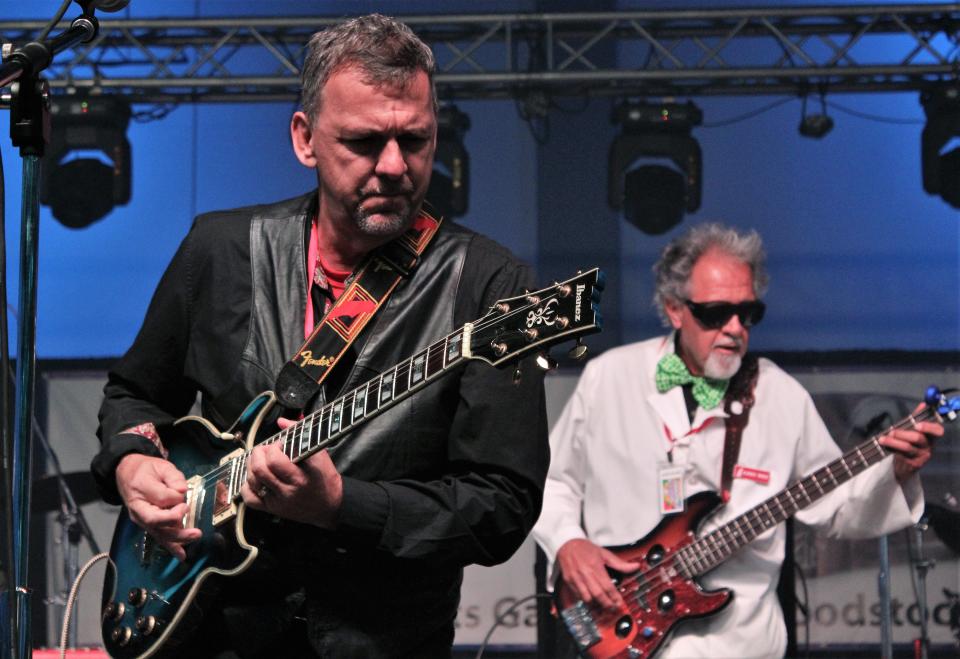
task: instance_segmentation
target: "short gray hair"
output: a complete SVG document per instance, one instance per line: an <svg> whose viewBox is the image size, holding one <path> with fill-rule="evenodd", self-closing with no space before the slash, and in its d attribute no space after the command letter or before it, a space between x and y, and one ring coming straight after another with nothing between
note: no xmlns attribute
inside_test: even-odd
<svg viewBox="0 0 960 659"><path fill-rule="evenodd" d="M332 75L343 68L356 66L365 74L367 84L405 87L419 70L425 72L430 80L434 111L438 108L434 82L435 60L431 50L406 24L376 13L351 19L316 33L310 38L301 74L301 107L312 123L320 110L322 89Z"/></svg>
<svg viewBox="0 0 960 659"><path fill-rule="evenodd" d="M667 300L683 301L688 297L688 285L692 270L698 259L709 250L717 249L741 261L750 267L752 272L754 294L759 297L766 291L768 280L765 264L766 256L761 236L754 230L744 233L718 223L699 224L671 241L663 250L660 258L653 267L655 278L655 290L653 303L665 325L670 326L665 307Z"/></svg>

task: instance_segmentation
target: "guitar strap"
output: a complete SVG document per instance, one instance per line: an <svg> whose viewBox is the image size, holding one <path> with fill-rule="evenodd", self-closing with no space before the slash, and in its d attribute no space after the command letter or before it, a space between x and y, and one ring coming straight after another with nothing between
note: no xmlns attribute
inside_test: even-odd
<svg viewBox="0 0 960 659"><path fill-rule="evenodd" d="M724 399L724 408L729 416L725 420L726 433L723 454L721 478L722 501L727 502L730 497L734 470L739 455L742 433L748 422L750 410L754 403L754 391L758 376L758 360L753 354L747 354L744 358L743 363L736 375L732 378Z"/></svg>
<svg viewBox="0 0 960 659"><path fill-rule="evenodd" d="M325 379L363 329L384 304L401 280L409 278L441 223L422 210L411 226L403 235L372 252L349 278L347 287L316 326L304 343L282 368L275 383L275 392L279 400L286 408L302 410L317 392Z"/></svg>

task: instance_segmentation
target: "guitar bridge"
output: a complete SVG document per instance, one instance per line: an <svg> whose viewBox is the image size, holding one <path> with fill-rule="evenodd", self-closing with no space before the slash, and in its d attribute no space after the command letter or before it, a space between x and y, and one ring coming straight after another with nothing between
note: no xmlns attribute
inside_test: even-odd
<svg viewBox="0 0 960 659"><path fill-rule="evenodd" d="M601 638L598 628L589 609L583 601L579 601L574 605L561 611L561 617L568 631L577 644L580 650L584 650L599 642Z"/></svg>

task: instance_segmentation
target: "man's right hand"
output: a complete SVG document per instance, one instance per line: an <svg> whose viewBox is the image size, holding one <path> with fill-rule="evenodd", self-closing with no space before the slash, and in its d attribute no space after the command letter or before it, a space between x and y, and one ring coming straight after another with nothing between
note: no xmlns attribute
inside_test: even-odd
<svg viewBox="0 0 960 659"><path fill-rule="evenodd" d="M623 599L607 572L607 567L620 572L631 572L640 568L640 564L622 560L613 553L585 539L573 539L561 546L555 558L565 583L571 588L576 595L586 603L594 602L608 609L618 609L625 606Z"/></svg>
<svg viewBox="0 0 960 659"><path fill-rule="evenodd" d="M116 483L131 520L141 527L178 560L184 561L186 557L184 545L201 538L202 532L195 528L183 528L182 520L187 511L185 499L187 484L185 477L172 463L161 458L134 453L123 456L116 469Z"/></svg>

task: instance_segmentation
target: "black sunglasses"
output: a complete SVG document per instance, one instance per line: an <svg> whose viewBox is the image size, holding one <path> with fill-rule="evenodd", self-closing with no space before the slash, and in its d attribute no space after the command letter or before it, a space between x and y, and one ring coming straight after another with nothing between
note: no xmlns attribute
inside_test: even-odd
<svg viewBox="0 0 960 659"><path fill-rule="evenodd" d="M736 313L742 326L748 328L757 324L763 319L765 311L765 305L761 300L748 301L735 304L728 302L710 302L698 303L685 299L685 303L693 315L704 328L714 330L724 327L732 316Z"/></svg>

